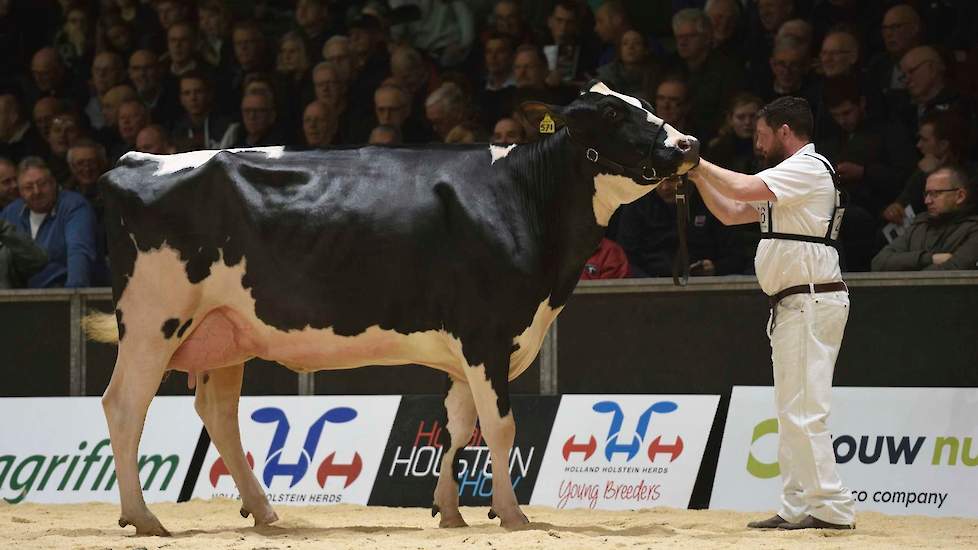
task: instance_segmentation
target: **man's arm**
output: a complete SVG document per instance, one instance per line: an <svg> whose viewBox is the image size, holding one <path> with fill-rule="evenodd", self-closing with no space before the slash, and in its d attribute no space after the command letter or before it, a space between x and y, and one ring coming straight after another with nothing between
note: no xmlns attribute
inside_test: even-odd
<svg viewBox="0 0 978 550"><path fill-rule="evenodd" d="M967 236L951 253L950 257L945 261L941 263L933 263L923 269L927 270L972 270L978 268L978 235L978 228L970 232Z"/></svg>
<svg viewBox="0 0 978 550"><path fill-rule="evenodd" d="M0 244L8 247L11 253L12 269L20 279L18 283L23 284L33 275L42 269L48 262L48 257L45 251L36 245L28 236L20 234L15 227L5 219L0 219Z"/></svg>
<svg viewBox="0 0 978 550"><path fill-rule="evenodd" d="M924 250L910 250L911 235L916 230L925 230L924 228L914 225L886 246L872 259L871 266L872 271L911 271L923 269L932 263L932 254Z"/></svg>
<svg viewBox="0 0 978 550"><path fill-rule="evenodd" d="M700 164L689 172L690 179L695 183L700 194L710 211L725 225L735 225L760 221L760 215L755 208L745 201L754 199L737 198L729 195L721 189L727 188L729 193L729 184L722 179L728 174L738 181L737 185L755 185L759 183L771 197L755 200L773 200L774 196L760 178L726 170L701 159ZM751 178L758 181L756 183L749 180ZM748 179L746 182L740 179Z"/></svg>
<svg viewBox="0 0 978 550"><path fill-rule="evenodd" d="M64 225L67 260L67 279L64 287L73 288L90 286L96 252L95 239L95 216L92 207L86 202L82 202L66 214L68 218Z"/></svg>

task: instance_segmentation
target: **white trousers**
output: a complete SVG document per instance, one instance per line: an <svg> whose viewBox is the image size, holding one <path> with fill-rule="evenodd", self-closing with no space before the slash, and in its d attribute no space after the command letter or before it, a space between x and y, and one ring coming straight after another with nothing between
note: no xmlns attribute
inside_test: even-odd
<svg viewBox="0 0 978 550"><path fill-rule="evenodd" d="M786 521L797 522L809 515L829 523L852 525L855 518L854 503L849 490L843 486L837 472L832 440L825 424L829 415L833 373L849 312L848 294L842 291L816 294L807 293L789 296L779 303L774 325L769 325L769 336L771 340L775 395L779 424L779 443L778 456L783 487L782 502L779 514Z"/></svg>

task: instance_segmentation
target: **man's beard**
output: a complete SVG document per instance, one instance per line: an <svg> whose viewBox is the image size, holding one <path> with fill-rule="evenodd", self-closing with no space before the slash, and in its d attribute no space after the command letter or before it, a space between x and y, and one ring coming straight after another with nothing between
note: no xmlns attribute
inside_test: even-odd
<svg viewBox="0 0 978 550"><path fill-rule="evenodd" d="M788 156L785 147L779 142L775 142L775 144L769 152L763 155L763 159L768 167L773 167L785 160Z"/></svg>

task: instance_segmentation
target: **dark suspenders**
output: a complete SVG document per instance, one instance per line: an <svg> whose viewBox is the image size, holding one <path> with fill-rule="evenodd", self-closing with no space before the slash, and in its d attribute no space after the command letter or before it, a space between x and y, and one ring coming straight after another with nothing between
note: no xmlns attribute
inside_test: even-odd
<svg viewBox="0 0 978 550"><path fill-rule="evenodd" d="M836 191L836 198L826 234L821 237L817 236L782 233L773 231L773 220L774 204L768 202L766 209L761 215L761 239L775 239L790 240L822 244L829 246L835 246L837 241L848 199L846 192L841 188L837 174L830 164L818 156L805 153L805 155L815 159L822 163L830 174Z"/></svg>

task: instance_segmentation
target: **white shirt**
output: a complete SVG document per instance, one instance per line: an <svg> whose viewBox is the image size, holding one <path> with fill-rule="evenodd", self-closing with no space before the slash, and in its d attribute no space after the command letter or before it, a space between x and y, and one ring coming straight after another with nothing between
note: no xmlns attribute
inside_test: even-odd
<svg viewBox="0 0 978 550"><path fill-rule="evenodd" d="M776 197L775 202L751 202L763 217L770 215L771 231L782 233L824 237L828 230L835 204L836 194L831 175L820 161L808 155L822 156L815 152L814 145L809 143L776 166L756 174L761 178ZM792 286L842 281L838 253L835 248L823 244L781 239L761 239L755 257L755 268L760 286L766 294L771 295Z"/></svg>
<svg viewBox="0 0 978 550"><path fill-rule="evenodd" d="M36 238L38 231L43 222L46 218L48 214L46 213L38 213L31 211L29 214L29 219L31 227L31 233L32 239Z"/></svg>

